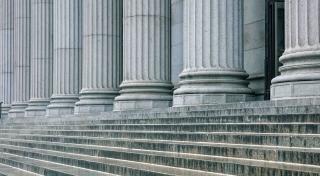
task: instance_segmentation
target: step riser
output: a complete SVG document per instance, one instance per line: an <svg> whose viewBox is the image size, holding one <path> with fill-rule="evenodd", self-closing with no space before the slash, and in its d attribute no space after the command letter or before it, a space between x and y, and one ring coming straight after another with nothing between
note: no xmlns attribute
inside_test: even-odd
<svg viewBox="0 0 320 176"><path fill-rule="evenodd" d="M209 155L230 157L245 158L262 160L275 161L288 162L305 164L320 165L320 153L294 152L296 151L283 151L251 149L227 148L202 147L178 146L169 146L163 147L167 144L160 144L153 147L154 148L150 148L150 145L143 145L137 146L127 145L121 145L121 147L138 148L138 149L166 151L188 153ZM109 150L105 149L103 150L73 147L51 144L53 145L18 142L1 141L1 144L5 144L24 147L35 148L65 152L69 152L73 153L84 154L93 156L110 157L118 159L132 160L136 158L135 162L136 161L141 162L148 162L157 161L153 164L165 164L163 163L157 163L158 160L144 160L149 157L144 154L137 154L128 151L126 152L114 150ZM160 161L171 161L164 159Z"/></svg>
<svg viewBox="0 0 320 176"><path fill-rule="evenodd" d="M18 168L31 172L42 175L49 176L53 175L56 176L73 176L64 173L51 170L39 167L32 165L27 164L4 158L0 158L0 163L8 165L14 167Z"/></svg>
<svg viewBox="0 0 320 176"><path fill-rule="evenodd" d="M172 161L175 163L179 163L182 167L186 165L186 166L193 167L193 169L197 169L206 170L213 172L219 172L239 175L254 176L258 175L263 176L267 176L270 172L277 173L282 173L278 175L291 175L308 176L311 174L306 172L302 172L286 171L268 168L262 168L251 166L246 166L238 164L224 163L211 162L201 161L197 161L189 161L185 163L182 161ZM88 162L80 160L69 158L60 157L43 154L33 153L29 151L28 152L16 150L8 149L3 149L8 153L38 159L52 161L64 164L68 164L78 166L86 167L90 167L90 169L101 169L105 171L105 172L109 172L114 171L114 168L112 169L103 164L92 162ZM148 174L141 173L137 174L133 172L129 175L153 176L153 174L147 173ZM128 175L128 172L123 173L122 171L116 170L117 174L124 175Z"/></svg>
<svg viewBox="0 0 320 176"><path fill-rule="evenodd" d="M238 109L216 110L210 110L212 111L207 110L190 112L172 112L150 113L134 113L126 112L123 114L108 114L104 115L96 116L91 120L87 117L75 117L74 120L76 121L81 119L89 121L97 121L97 119L108 118L111 116L115 119L132 119L136 118L141 119L151 119L172 118L176 118L187 117L191 118L196 117L206 117L229 116L247 116L254 115L258 116L263 115L280 115L305 114L306 116L312 114L320 114L320 106L299 106L297 107L274 107L260 108ZM62 121L61 118L54 118L50 120L42 121L43 118L31 118L27 121L23 118L19 119L9 119L5 122L9 125L13 125L24 124L28 123L30 125L55 123L62 124L69 124L65 121Z"/></svg>
<svg viewBox="0 0 320 176"><path fill-rule="evenodd" d="M184 132L182 131L191 132L245 132L268 133L288 133L311 134L320 134L320 125L316 124L299 124L301 125L295 124L257 124L253 125L247 124L218 124L212 125L208 124L200 125L196 125L189 124L191 125L116 125L94 126L67 126L45 127L40 131L36 131L40 129L20 129L19 131L20 133L24 132L31 133L29 132L36 133L44 134L55 133L59 133L59 131L68 130L72 131L73 130L115 130L138 131L175 131ZM14 129L0 129L0 133L13 133L18 131ZM51 132L45 132L46 128L52 130ZM57 132L52 131L56 130Z"/></svg>
<svg viewBox="0 0 320 176"><path fill-rule="evenodd" d="M178 134L151 134L119 133L113 133L108 135L98 135L92 134L93 137L116 138L146 139L169 140L185 141L204 142L226 143L241 144L246 144L267 145L278 146L301 147L305 147L320 148L320 137L309 137L275 136L259 136L249 135L245 136L237 135L233 135L197 134L180 135ZM73 136L70 134L73 138L71 139L63 137L65 136L49 137L44 137L32 136L32 134L27 136L17 136L10 134L0 134L0 138L7 138L31 140L39 140L57 142L68 142L83 144L94 144L99 143L102 141L82 139L80 137L84 135L79 135L79 138Z"/></svg>

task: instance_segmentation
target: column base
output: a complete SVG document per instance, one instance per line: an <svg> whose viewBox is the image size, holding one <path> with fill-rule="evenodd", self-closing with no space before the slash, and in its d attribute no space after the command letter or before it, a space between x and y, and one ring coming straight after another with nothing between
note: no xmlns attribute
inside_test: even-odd
<svg viewBox="0 0 320 176"><path fill-rule="evenodd" d="M116 101L114 105L114 111L118 111L135 110L149 109L158 108L166 108L171 106L172 105L172 101L166 101L148 100L140 100L136 101Z"/></svg>
<svg viewBox="0 0 320 176"><path fill-rule="evenodd" d="M52 96L51 100L50 105L47 106L46 116L58 116L65 115L74 114L75 103L79 100L78 95L65 95L60 96Z"/></svg>
<svg viewBox="0 0 320 176"><path fill-rule="evenodd" d="M291 99L308 98L320 98L320 80L315 80L317 81L302 81L288 82L276 83L272 84L271 89L271 100Z"/></svg>
<svg viewBox="0 0 320 176"><path fill-rule="evenodd" d="M174 95L173 98L173 105L174 107L185 106L207 105L218 104L222 104L234 102L243 102L250 101L254 100L254 96L249 94L184 94L182 95Z"/></svg>
<svg viewBox="0 0 320 176"><path fill-rule="evenodd" d="M82 90L81 93L80 97L80 101L76 103L75 112L73 113L78 114L88 114L104 112L108 111L112 111L113 109L114 98L118 95L119 90L113 91L115 90Z"/></svg>
<svg viewBox="0 0 320 176"><path fill-rule="evenodd" d="M116 97L114 102L114 111L138 110L157 108L166 108L171 106L172 102L172 86L171 82L164 82L166 81L161 82L141 81L142 82L134 81L131 82L127 81L121 84L121 92L120 90L121 95Z"/></svg>
<svg viewBox="0 0 320 176"><path fill-rule="evenodd" d="M1 111L1 117L2 119L7 118L8 118L9 111L11 107L11 105L6 104L2 104Z"/></svg>
<svg viewBox="0 0 320 176"><path fill-rule="evenodd" d="M28 106L25 111L25 116L28 117L34 117L45 116L46 114L47 106L49 105L50 101L49 99L31 99L28 105Z"/></svg>
<svg viewBox="0 0 320 176"><path fill-rule="evenodd" d="M19 117L24 117L25 113L25 109L27 108L28 104L26 103L15 103L13 104L12 104L11 108L8 113L8 117L12 118Z"/></svg>

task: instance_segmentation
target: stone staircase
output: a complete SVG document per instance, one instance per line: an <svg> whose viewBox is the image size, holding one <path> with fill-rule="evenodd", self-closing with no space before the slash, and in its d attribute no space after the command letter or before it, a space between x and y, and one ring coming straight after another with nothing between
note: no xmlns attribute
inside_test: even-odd
<svg viewBox="0 0 320 176"><path fill-rule="evenodd" d="M192 107L171 108L146 111L115 112L90 115L55 117L4 119L1 124L0 133L0 175L19 176L39 175L58 176L67 176L71 175L84 176L124 175L129 176L151 176L174 175L197 176L226 176L230 175L251 176L320 176L320 101L316 99L306 99L304 100L294 100L270 102L254 102Z"/></svg>

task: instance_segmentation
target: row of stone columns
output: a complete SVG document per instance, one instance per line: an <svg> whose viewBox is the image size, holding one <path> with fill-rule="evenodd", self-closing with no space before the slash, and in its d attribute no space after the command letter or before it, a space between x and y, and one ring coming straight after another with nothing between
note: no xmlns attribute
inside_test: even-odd
<svg viewBox="0 0 320 176"><path fill-rule="evenodd" d="M196 105L246 101L252 99L252 92L248 87L247 74L244 70L243 61L243 0L184 0L183 25L183 70L180 76L179 86L172 94L171 71L171 0L14 0L0 0L0 23L1 97L5 104L5 110L11 104L10 116L34 116L90 113L103 111L160 108L171 106L172 98L174 106ZM285 65L281 68L281 76L273 80L272 99L319 95L318 91L319 9L319 0L301 1L287 0L286 5L286 51L281 60ZM14 101L12 102L12 86L14 91ZM14 80L12 77L14 67Z"/></svg>

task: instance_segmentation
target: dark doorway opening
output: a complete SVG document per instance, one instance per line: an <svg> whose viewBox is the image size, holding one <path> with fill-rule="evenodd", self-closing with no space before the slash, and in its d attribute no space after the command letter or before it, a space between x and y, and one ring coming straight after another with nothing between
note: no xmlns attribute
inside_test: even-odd
<svg viewBox="0 0 320 176"><path fill-rule="evenodd" d="M284 0L266 0L266 48L265 71L265 100L270 100L270 92L271 80L275 77L280 74L279 71L279 67L282 65L279 61L279 57L283 54L285 47L285 23Z"/></svg>

